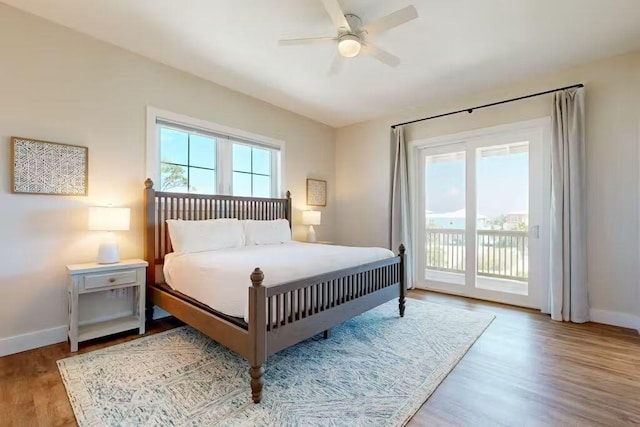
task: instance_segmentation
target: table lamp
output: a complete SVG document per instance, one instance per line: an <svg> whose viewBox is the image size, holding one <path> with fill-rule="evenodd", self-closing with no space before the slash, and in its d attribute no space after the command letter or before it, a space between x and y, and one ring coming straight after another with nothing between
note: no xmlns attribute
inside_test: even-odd
<svg viewBox="0 0 640 427"><path fill-rule="evenodd" d="M120 262L118 245L113 231L127 231L130 227L130 208L120 208L107 206L109 207L89 207L89 220L88 229L95 231L106 231L105 235L99 247L97 261L100 264L110 264Z"/></svg>
<svg viewBox="0 0 640 427"><path fill-rule="evenodd" d="M309 226L307 233L307 241L312 243L316 243L316 234L313 225L321 225L321 211L309 211L303 211L302 216L303 224Z"/></svg>

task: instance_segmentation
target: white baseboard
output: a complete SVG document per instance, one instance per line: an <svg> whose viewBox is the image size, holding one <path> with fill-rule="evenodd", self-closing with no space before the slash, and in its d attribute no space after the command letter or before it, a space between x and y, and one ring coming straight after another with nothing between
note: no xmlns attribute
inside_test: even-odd
<svg viewBox="0 0 640 427"><path fill-rule="evenodd" d="M29 350L62 342L67 341L67 325L47 329L28 333L5 338L0 338L0 357Z"/></svg>
<svg viewBox="0 0 640 427"><path fill-rule="evenodd" d="M52 328L4 338L0 338L0 357L54 344L67 341L67 325ZM171 316L171 314L155 306L153 320ZM90 321L103 320L108 320L115 316L110 316L99 319L93 319ZM119 313L117 317L131 313ZM80 323L87 323L86 321Z"/></svg>
<svg viewBox="0 0 640 427"><path fill-rule="evenodd" d="M67 340L67 325L61 326L0 339L0 357L33 349L58 343L63 342ZM627 313L623 313L597 309L590 309L590 320L594 322L634 329L640 331L640 317ZM157 306L154 311L154 319L170 316L171 315L158 307Z"/></svg>
<svg viewBox="0 0 640 427"><path fill-rule="evenodd" d="M590 320L593 322L629 328L638 330L640 333L640 317L632 314L626 313L616 312L598 309L590 309Z"/></svg>

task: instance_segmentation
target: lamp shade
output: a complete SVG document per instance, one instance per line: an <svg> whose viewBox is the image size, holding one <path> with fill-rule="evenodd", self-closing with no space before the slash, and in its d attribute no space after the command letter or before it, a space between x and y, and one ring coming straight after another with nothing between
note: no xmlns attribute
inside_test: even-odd
<svg viewBox="0 0 640 427"><path fill-rule="evenodd" d="M302 214L302 220L304 225L320 225L321 223L321 212L319 211L303 211Z"/></svg>
<svg viewBox="0 0 640 427"><path fill-rule="evenodd" d="M104 207L89 207L89 218L88 229L98 231L127 231L130 227L130 208Z"/></svg>

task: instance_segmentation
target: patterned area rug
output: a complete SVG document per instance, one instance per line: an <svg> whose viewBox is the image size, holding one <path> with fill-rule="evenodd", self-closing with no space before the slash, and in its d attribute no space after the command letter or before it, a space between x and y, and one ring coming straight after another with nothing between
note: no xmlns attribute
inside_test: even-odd
<svg viewBox="0 0 640 427"><path fill-rule="evenodd" d="M187 426L400 426L405 424L458 362L491 322L494 316L408 299L405 318L398 318L397 301L391 301L333 329L329 341L317 336L268 358L265 368L263 399L260 404L253 404L250 395L248 368L245 360L190 327L182 327L134 341L57 361L79 426Z"/></svg>

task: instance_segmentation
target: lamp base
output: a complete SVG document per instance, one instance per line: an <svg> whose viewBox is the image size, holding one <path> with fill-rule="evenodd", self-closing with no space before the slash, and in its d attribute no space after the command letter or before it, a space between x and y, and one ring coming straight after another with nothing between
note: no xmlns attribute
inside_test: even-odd
<svg viewBox="0 0 640 427"><path fill-rule="evenodd" d="M310 225L307 232L307 242L312 243L316 243L317 241L316 234L314 229L312 225Z"/></svg>
<svg viewBox="0 0 640 427"><path fill-rule="evenodd" d="M118 263L120 260L119 253L119 249L116 240L110 240L108 241L104 241L100 244L98 252L97 263L102 264L109 264Z"/></svg>

